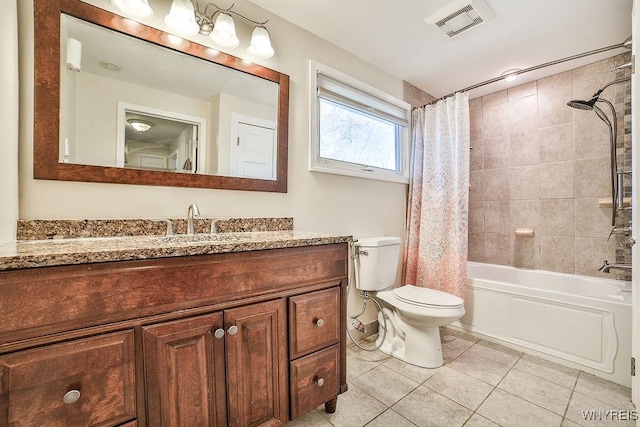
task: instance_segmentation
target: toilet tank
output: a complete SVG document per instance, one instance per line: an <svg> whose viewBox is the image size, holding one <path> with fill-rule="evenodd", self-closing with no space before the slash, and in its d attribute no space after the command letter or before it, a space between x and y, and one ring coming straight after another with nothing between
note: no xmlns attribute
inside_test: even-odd
<svg viewBox="0 0 640 427"><path fill-rule="evenodd" d="M394 285L396 278L401 247L401 239L398 237L374 237L370 238L361 238L354 244L359 254L355 261L354 266L356 269L356 286L358 290L375 291L384 289Z"/></svg>

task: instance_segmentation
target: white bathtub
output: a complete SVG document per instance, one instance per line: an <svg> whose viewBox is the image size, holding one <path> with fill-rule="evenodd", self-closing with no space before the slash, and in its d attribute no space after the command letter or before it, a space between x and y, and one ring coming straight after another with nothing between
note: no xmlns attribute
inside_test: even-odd
<svg viewBox="0 0 640 427"><path fill-rule="evenodd" d="M627 282L583 276L573 275L479 263L469 262L465 305L466 313L460 321L453 323L454 327L487 337L492 340L525 352L541 356L561 364L582 370L626 386L631 386L630 368L631 348L631 284Z"/></svg>

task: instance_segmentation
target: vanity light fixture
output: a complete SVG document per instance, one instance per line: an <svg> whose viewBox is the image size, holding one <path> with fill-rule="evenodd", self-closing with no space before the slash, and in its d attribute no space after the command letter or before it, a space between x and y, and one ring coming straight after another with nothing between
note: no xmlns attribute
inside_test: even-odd
<svg viewBox="0 0 640 427"><path fill-rule="evenodd" d="M518 69L509 69L501 74L502 77L504 77L504 81L507 82L511 82L515 81L518 77L518 72L522 70Z"/></svg>
<svg viewBox="0 0 640 427"><path fill-rule="evenodd" d="M254 57L264 59L272 57L274 53L269 34L265 26L268 21L259 22L251 19L232 10L234 4L225 10L212 3L208 3L202 7L199 0L172 0L170 11L164 18L165 23L172 32L181 36L188 37L198 34L208 35L217 47L228 49L235 49L240 42L236 34L233 16L240 18L255 26L247 52ZM150 16L135 15L134 11L147 7L151 10L147 0L112 0L112 3L126 15L141 19L147 19L154 15L152 10Z"/></svg>
<svg viewBox="0 0 640 427"><path fill-rule="evenodd" d="M151 122L139 119L128 119L127 122L137 131L141 133L146 132L154 126L155 124Z"/></svg>
<svg viewBox="0 0 640 427"><path fill-rule="evenodd" d="M153 17L153 12L152 8L148 5L148 0L112 0L111 2L113 6L114 6L121 11L126 15L134 19L149 19Z"/></svg>

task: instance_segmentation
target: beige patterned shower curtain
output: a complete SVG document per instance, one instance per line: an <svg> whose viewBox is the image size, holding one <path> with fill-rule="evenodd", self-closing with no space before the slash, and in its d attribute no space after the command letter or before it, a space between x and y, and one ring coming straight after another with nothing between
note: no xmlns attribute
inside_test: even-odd
<svg viewBox="0 0 640 427"><path fill-rule="evenodd" d="M408 203L407 230L405 238L404 283L441 290L464 298L467 275L469 174L470 144L470 127L468 94L459 93L435 104L416 109L412 112L412 160Z"/></svg>

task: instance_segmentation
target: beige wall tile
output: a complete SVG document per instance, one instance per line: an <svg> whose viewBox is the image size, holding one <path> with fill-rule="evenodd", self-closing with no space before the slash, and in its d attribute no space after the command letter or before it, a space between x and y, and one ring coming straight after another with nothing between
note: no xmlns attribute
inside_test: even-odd
<svg viewBox="0 0 640 427"><path fill-rule="evenodd" d="M480 109L482 109L482 98L480 97L472 99L469 100L469 110L472 111Z"/></svg>
<svg viewBox="0 0 640 427"><path fill-rule="evenodd" d="M510 199L510 170L508 167L503 169L493 169L484 171L484 201L502 201Z"/></svg>
<svg viewBox="0 0 640 427"><path fill-rule="evenodd" d="M486 201L484 204L484 231L487 233L510 233L511 229L510 220L510 202L496 201Z"/></svg>
<svg viewBox="0 0 640 427"><path fill-rule="evenodd" d="M570 123L573 118L573 109L567 106L567 102L571 100L571 90L567 88L558 92L554 91L539 93L538 102L539 123L540 127L547 127L565 123Z"/></svg>
<svg viewBox="0 0 640 427"><path fill-rule="evenodd" d="M484 164L483 157L484 159L483 150L483 140L479 139L471 142L470 161L470 171L476 170L480 170L484 168Z"/></svg>
<svg viewBox="0 0 640 427"><path fill-rule="evenodd" d="M533 228L534 232L538 232L537 228L538 228L540 217L540 199L536 199L532 200L513 200L511 203L511 229L520 228Z"/></svg>
<svg viewBox="0 0 640 427"><path fill-rule="evenodd" d="M572 79L574 83L591 78L595 75L609 73L611 68L615 63L614 57L611 57L571 70Z"/></svg>
<svg viewBox="0 0 640 427"><path fill-rule="evenodd" d="M510 101L529 96L537 94L537 81L522 84L508 89L508 100Z"/></svg>
<svg viewBox="0 0 640 427"><path fill-rule="evenodd" d="M482 114L482 110L480 109L478 110L470 111L470 140L473 141L483 138L483 129Z"/></svg>
<svg viewBox="0 0 640 427"><path fill-rule="evenodd" d="M520 133L535 129L538 127L538 96L530 96L528 97L519 99L509 102L509 131L511 134L516 133Z"/></svg>
<svg viewBox="0 0 640 427"><path fill-rule="evenodd" d="M513 241L513 266L521 268L538 269L539 267L539 246L536 237L530 237L514 236Z"/></svg>
<svg viewBox="0 0 640 427"><path fill-rule="evenodd" d="M607 156L606 158L580 160L575 162L574 167L574 187L575 197L580 198L600 198L611 197L610 160Z"/></svg>
<svg viewBox="0 0 640 427"><path fill-rule="evenodd" d="M496 92L482 97L482 106L485 110L488 107L507 102L508 98L507 90L501 90L503 91Z"/></svg>
<svg viewBox="0 0 640 427"><path fill-rule="evenodd" d="M484 203L478 202L469 203L469 233L484 233Z"/></svg>
<svg viewBox="0 0 640 427"><path fill-rule="evenodd" d="M573 122L574 147L576 160L597 158L609 156L610 151L610 134L608 126L598 118L596 114L592 112L587 119Z"/></svg>
<svg viewBox="0 0 640 427"><path fill-rule="evenodd" d="M538 129L539 157L541 163L556 162L566 160L574 160L573 127L571 123L554 126Z"/></svg>
<svg viewBox="0 0 640 427"><path fill-rule="evenodd" d="M576 270L583 274L592 275L598 275L598 270L603 264L604 260L608 260L612 264L615 258L615 238L608 241L606 237L582 237L580 236L575 238L575 258ZM602 273L606 278L608 273Z"/></svg>
<svg viewBox="0 0 640 427"><path fill-rule="evenodd" d="M480 170L475 171L471 171L470 174L469 183L470 187L469 192L469 202L483 202L484 186L484 171Z"/></svg>
<svg viewBox="0 0 640 427"><path fill-rule="evenodd" d="M571 71L561 73L538 80L538 93L550 91L558 91L566 89L571 89L572 84Z"/></svg>
<svg viewBox="0 0 640 427"><path fill-rule="evenodd" d="M602 74L593 76L587 79L573 83L572 99L585 100L591 99L594 94L608 83L616 79L616 76L614 72L609 72ZM611 87L604 93L604 97L610 99L611 96L616 88ZM589 111L582 111L583 114L577 114L581 110L574 110L574 118L578 120L583 116Z"/></svg>
<svg viewBox="0 0 640 427"><path fill-rule="evenodd" d="M507 167L510 165L509 156L509 136L499 136L499 137L484 139L482 147L483 151L484 169L494 169Z"/></svg>
<svg viewBox="0 0 640 427"><path fill-rule="evenodd" d="M611 208L601 208L598 204L599 199L595 198L579 198L575 200L575 235L583 237L608 237L611 230Z"/></svg>
<svg viewBox="0 0 640 427"><path fill-rule="evenodd" d="M485 262L493 264L506 265L512 265L512 259L511 255L512 253L511 247L512 241L510 233L485 233Z"/></svg>
<svg viewBox="0 0 640 427"><path fill-rule="evenodd" d="M574 259L572 255L575 250L575 238L572 236L539 236L540 250L540 269L548 271L567 273L574 274Z"/></svg>
<svg viewBox="0 0 640 427"><path fill-rule="evenodd" d="M541 201L539 230L541 235L564 236L574 236L575 226L575 222L574 203L573 199L542 199Z"/></svg>
<svg viewBox="0 0 640 427"><path fill-rule="evenodd" d="M505 103L488 107L484 107L482 116L483 122L483 134L484 138L490 138L505 135L508 133L509 125L509 104Z"/></svg>
<svg viewBox="0 0 640 427"><path fill-rule="evenodd" d="M574 188L573 184L574 172L573 161L565 161L567 162L547 163L540 165L540 198L574 198Z"/></svg>
<svg viewBox="0 0 640 427"><path fill-rule="evenodd" d="M485 242L484 233L469 233L468 250L468 260L478 262L485 262L485 252L484 248Z"/></svg>
<svg viewBox="0 0 640 427"><path fill-rule="evenodd" d="M514 134L510 135L509 139L510 161L510 166L533 165L539 163L539 153L538 132L535 130L529 132Z"/></svg>
<svg viewBox="0 0 640 427"><path fill-rule="evenodd" d="M540 190L539 165L531 165L529 166L520 166L511 168L511 200L523 200L539 198Z"/></svg>

